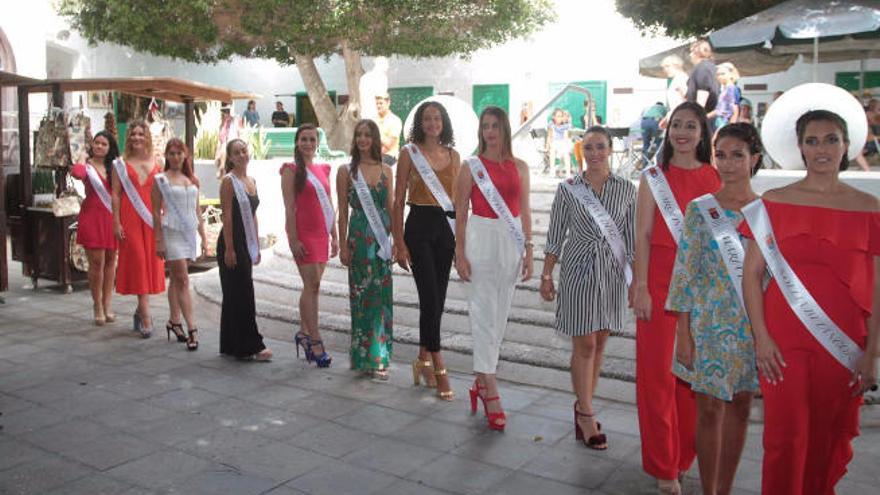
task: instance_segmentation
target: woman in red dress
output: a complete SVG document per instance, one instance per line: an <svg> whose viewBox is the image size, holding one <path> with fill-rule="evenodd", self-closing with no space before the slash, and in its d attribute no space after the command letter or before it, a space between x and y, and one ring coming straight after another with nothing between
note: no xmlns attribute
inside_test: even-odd
<svg viewBox="0 0 880 495"><path fill-rule="evenodd" d="M763 200L779 250L808 292L831 319L864 352L852 370L837 361L811 333L791 309L774 277L764 293L761 285L767 263L756 242L749 243L745 260L743 290L747 309L752 325L765 412L764 419L762 493L775 495L800 494L833 495L835 485L842 478L853 455L851 440L859 434L859 410L864 392L877 384L879 290L875 288L880 246L880 203L877 198L840 182L837 174L849 165L846 152L849 144L847 124L839 115L822 109L804 113L796 123L797 141L807 169L806 177L785 187L765 192ZM745 234L754 238L749 228L742 228Z"/></svg>
<svg viewBox="0 0 880 495"><path fill-rule="evenodd" d="M336 224L333 220L334 216L330 211L329 229L318 192L309 175L316 179L324 190L329 207L332 211L331 194L329 180L331 168L330 164L315 164L314 159L318 144L318 131L314 125L304 124L298 128L295 137L294 163L284 163L281 169L281 181L289 246L303 282L299 303L300 323L301 330L295 336L295 344L304 348L308 362L315 361L318 367L329 367L331 359L324 347L318 328L318 301L321 279L328 259L337 255L338 247Z"/></svg>
<svg viewBox="0 0 880 495"><path fill-rule="evenodd" d="M638 191L635 233L634 279L630 289L630 301L637 319L636 354L636 388L642 451L643 469L657 480L662 493L680 494L679 476L689 469L695 457L695 430L696 412L694 395L687 383L675 377L671 372L677 315L664 309L675 258L677 244L659 210L647 181L643 175ZM704 194L714 192L720 187L720 179L716 170L710 165L710 139L704 110L697 104L686 102L677 107L671 114L659 164L681 213L689 202Z"/></svg>
<svg viewBox="0 0 880 495"><path fill-rule="evenodd" d="M152 227L152 212L151 192L156 174L163 171L154 159L149 128L143 120L134 120L128 126L122 164L125 170L125 177L120 176L120 168L113 167L112 196L114 233L119 242L119 249L116 286L117 293L125 295L137 295L138 304L134 319L134 330L140 332L143 338L149 338L152 333L152 320L149 310L149 295L162 293L165 289L164 262L157 256L154 233ZM139 214L122 182L126 177L132 187L131 192L137 195L136 201L146 208L147 218Z"/></svg>
<svg viewBox="0 0 880 495"><path fill-rule="evenodd" d="M115 322L116 316L111 310L111 296L114 287L117 243L113 231L112 203L110 199L110 178L112 174L112 163L119 155L118 146L114 137L105 131L101 131L93 138L88 161L74 165L71 170L71 176L84 182L86 197L82 204L78 218L77 243L85 248L89 264L88 279L93 301L94 324L100 326L107 322Z"/></svg>

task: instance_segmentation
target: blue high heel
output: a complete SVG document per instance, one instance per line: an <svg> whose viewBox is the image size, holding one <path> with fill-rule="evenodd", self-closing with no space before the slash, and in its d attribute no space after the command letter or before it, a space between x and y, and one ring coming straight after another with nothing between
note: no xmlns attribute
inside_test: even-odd
<svg viewBox="0 0 880 495"><path fill-rule="evenodd" d="M308 348L310 344L310 338L308 335L301 332L299 332L294 335L294 340L296 351L297 358L299 358L300 347L302 347L303 351L308 362L311 362L310 356L310 352Z"/></svg>
<svg viewBox="0 0 880 495"><path fill-rule="evenodd" d="M330 367L332 359L331 357L324 348L322 340L317 340L311 341L310 339L306 353L307 362L315 361L318 368L326 368ZM322 354L316 355L312 349L312 347L316 345L320 345L322 349Z"/></svg>

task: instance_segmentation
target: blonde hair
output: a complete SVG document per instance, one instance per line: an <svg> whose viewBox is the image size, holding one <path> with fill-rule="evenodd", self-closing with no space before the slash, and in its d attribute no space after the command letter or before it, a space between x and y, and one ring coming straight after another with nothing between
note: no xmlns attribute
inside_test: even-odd
<svg viewBox="0 0 880 495"><path fill-rule="evenodd" d="M147 155L152 157L153 153L153 146L151 133L148 125L144 119L134 119L128 123L125 136L125 145L123 155L123 159L129 159L133 152L131 145L131 140L129 139L134 129L139 127L143 130L145 137L145 144Z"/></svg>
<svg viewBox="0 0 880 495"><path fill-rule="evenodd" d="M680 69L683 69L684 65L682 58L677 55L669 55L664 57L660 65L662 67L667 65L673 67Z"/></svg>
<svg viewBox="0 0 880 495"><path fill-rule="evenodd" d="M735 83L739 80L740 76L739 72L734 65L730 62L726 62L719 65L717 68L726 70L728 72L730 81L731 83Z"/></svg>

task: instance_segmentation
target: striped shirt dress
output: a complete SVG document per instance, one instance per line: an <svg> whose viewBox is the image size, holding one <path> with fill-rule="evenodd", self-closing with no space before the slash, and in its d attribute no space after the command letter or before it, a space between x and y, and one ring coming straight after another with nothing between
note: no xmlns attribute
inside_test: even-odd
<svg viewBox="0 0 880 495"><path fill-rule="evenodd" d="M556 256L560 264L560 278L558 288L556 314L556 332L566 336L584 336L600 330L620 331L623 327L627 308L627 289L624 272L615 259L611 248L585 206L561 183L557 190L553 201L545 253ZM636 204L636 187L629 181L611 173L597 197L618 227L625 245L627 260L632 261L634 250L634 224ZM581 174L569 180L574 187L590 187Z"/></svg>

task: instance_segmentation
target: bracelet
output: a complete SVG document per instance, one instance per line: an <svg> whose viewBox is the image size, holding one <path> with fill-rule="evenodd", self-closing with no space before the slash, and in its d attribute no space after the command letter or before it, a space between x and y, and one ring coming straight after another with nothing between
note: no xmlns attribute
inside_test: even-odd
<svg viewBox="0 0 880 495"><path fill-rule="evenodd" d="M552 275L548 275L542 274L541 276L541 280L544 281L553 281L553 277Z"/></svg>

